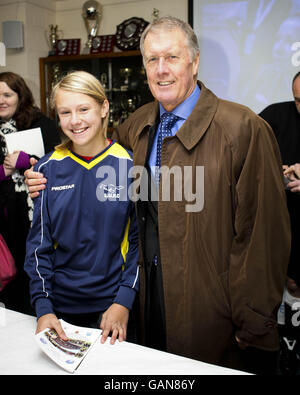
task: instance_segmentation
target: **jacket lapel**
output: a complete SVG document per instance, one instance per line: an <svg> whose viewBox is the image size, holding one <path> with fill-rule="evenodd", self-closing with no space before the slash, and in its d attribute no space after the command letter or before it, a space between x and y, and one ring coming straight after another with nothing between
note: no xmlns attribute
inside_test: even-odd
<svg viewBox="0 0 300 395"><path fill-rule="evenodd" d="M201 89L201 93L197 103L192 112L188 118L179 130L176 135L177 137L185 147L187 150L191 150L198 143L205 133L213 119L218 105L218 99L210 90L205 87L203 83L197 82Z"/></svg>

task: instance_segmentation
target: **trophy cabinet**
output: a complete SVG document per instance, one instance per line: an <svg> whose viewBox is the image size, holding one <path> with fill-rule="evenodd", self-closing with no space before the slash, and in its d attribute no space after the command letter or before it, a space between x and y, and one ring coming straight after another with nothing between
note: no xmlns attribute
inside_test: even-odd
<svg viewBox="0 0 300 395"><path fill-rule="evenodd" d="M54 118L54 115L50 108L49 102L52 88L62 77L69 72L77 70L83 70L89 72L97 77L105 88L108 99L110 103L109 124L109 131L125 120L129 115L142 105L153 100L151 93L148 86L144 67L141 54L139 50L131 50L133 51L113 52L106 52L94 54L61 56L50 56L39 59L40 73L40 87L41 109L49 118Z"/></svg>

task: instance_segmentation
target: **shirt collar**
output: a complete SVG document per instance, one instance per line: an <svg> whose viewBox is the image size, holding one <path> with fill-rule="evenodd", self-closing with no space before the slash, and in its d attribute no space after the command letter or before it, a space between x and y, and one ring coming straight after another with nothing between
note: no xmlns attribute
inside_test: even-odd
<svg viewBox="0 0 300 395"><path fill-rule="evenodd" d="M193 110L199 98L201 92L200 88L197 83L196 86L193 91L191 95L175 108L172 112L175 115L185 120L187 119ZM160 117L166 112L167 112L159 102L160 113Z"/></svg>

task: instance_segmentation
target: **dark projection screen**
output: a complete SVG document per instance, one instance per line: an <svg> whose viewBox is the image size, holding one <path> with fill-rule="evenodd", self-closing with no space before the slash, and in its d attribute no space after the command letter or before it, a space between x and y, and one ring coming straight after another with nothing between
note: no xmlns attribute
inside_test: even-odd
<svg viewBox="0 0 300 395"><path fill-rule="evenodd" d="M300 70L300 0L189 0L189 21L194 28L198 38L201 52L198 78L209 88L220 97L247 105L255 112L259 112L271 103L293 100L291 88L292 77Z"/></svg>

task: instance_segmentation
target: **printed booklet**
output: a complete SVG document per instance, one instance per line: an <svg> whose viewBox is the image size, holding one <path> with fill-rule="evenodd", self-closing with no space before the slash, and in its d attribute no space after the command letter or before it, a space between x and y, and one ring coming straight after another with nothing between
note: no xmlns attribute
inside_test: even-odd
<svg viewBox="0 0 300 395"><path fill-rule="evenodd" d="M40 348L56 363L67 371L72 373L76 370L100 335L102 330L75 326L61 320L60 320L62 327L68 338L67 341L61 339L55 330L51 329L47 329L35 335L36 340Z"/></svg>

